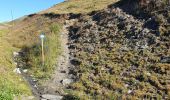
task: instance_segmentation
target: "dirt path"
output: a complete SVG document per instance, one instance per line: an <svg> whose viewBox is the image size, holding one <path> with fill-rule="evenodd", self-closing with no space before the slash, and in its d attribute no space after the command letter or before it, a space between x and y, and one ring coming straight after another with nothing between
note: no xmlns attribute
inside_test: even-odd
<svg viewBox="0 0 170 100"><path fill-rule="evenodd" d="M41 97L45 96L43 95L59 96L57 97L62 98L63 95L66 95L66 93L64 92L66 88L69 84L73 82L73 75L72 75L69 73L71 68L70 59L70 54L69 54L70 52L68 48L68 35L69 31L66 29L73 23L72 19L71 21L66 20L65 25L63 25L63 31L61 33L60 37L61 41L62 53L58 58L56 63L57 63L56 69L53 75L52 74L52 78L45 83L43 92ZM58 98L57 100L59 100Z"/></svg>
<svg viewBox="0 0 170 100"><path fill-rule="evenodd" d="M58 58L57 63L57 67L53 75L51 80L47 81L46 86L47 84L45 91L43 91L47 93L56 94L58 92L59 94L63 94L63 91L62 93L64 86L62 83L63 80L69 78L68 75L70 63L69 58L69 51L67 43L68 43L68 32L66 28L67 28L65 24L63 27L63 30L60 36L62 49L62 53Z"/></svg>

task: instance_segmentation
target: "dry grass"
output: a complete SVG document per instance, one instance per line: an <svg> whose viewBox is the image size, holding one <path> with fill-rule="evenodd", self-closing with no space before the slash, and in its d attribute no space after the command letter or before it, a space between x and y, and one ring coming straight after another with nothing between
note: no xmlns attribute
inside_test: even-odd
<svg viewBox="0 0 170 100"><path fill-rule="evenodd" d="M106 8L108 5L118 1L120 0L69 0L67 1L66 1L62 3L58 4L54 6L53 7L41 12L42 13L55 13L59 14L72 13L87 13L93 11L100 10Z"/></svg>

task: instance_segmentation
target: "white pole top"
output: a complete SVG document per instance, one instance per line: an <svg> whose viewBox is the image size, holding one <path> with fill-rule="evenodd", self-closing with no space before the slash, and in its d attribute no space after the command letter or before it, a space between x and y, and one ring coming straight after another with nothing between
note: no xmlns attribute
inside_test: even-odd
<svg viewBox="0 0 170 100"><path fill-rule="evenodd" d="M44 39L45 37L44 33L43 35L42 33L40 36L41 39Z"/></svg>

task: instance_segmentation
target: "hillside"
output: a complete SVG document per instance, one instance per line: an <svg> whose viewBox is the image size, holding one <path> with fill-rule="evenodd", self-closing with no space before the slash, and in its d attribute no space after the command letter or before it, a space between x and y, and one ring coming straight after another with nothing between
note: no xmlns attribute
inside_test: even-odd
<svg viewBox="0 0 170 100"><path fill-rule="evenodd" d="M76 13L76 14L81 13L88 13L92 11L99 10L101 10L114 2L116 2L119 0L65 0L65 2L55 5L52 7L44 11L40 12L41 13L50 13L61 14Z"/></svg>
<svg viewBox="0 0 170 100"><path fill-rule="evenodd" d="M53 6L53 7L38 13L29 15L14 21L14 25L12 28L0 31L0 36L2 45L0 45L0 65L5 76L0 77L0 80L8 79L6 87L16 84L21 84L18 88L12 87L6 90L15 91L13 92L4 91L1 95L1 88L0 91L0 100L10 94L10 97L6 99L9 100L14 97L17 98L24 95L30 95L30 90L32 90L33 95L39 99L58 98L66 100L108 100L121 99L134 100L143 99L168 100L170 97L170 26L170 20L169 4L168 0L121 0L116 2L116 0L68 0L64 2ZM46 34L45 43L45 64L42 66L41 57L41 42L38 36L42 33ZM12 72L16 67L21 70L22 74L18 75ZM24 77L23 79L14 81L15 77ZM13 52L18 52L18 55L14 57L12 55ZM5 86L0 84L0 88ZM8 75L4 73L13 73ZM28 70L25 74L24 70Z"/></svg>
<svg viewBox="0 0 170 100"><path fill-rule="evenodd" d="M36 89L34 89L34 85L37 85L42 83L50 77L54 71L56 63L56 60L61 51L61 49L59 39L59 30L61 30L62 25L65 21L64 18L68 18L68 16L66 15L61 15L49 14L52 12L49 10L47 10L42 13L33 14L26 16L20 18L8 23L0 25L0 70L2 74L1 78L0 76L0 81L2 81L0 85L0 100L11 100L15 97L17 99L21 98L22 99L33 98L28 96L32 95L31 94L31 90L35 96L36 94ZM49 53L46 54L48 58L46 58L48 63L46 64L44 68L41 66L40 41L39 36L42 32L45 33L46 37L46 47ZM17 66L22 73L23 69L28 70L28 71L26 76L21 75L15 72ZM101 6L100 9L107 6L108 1L105 0L106 4L99 3L102 7ZM37 84L31 83L29 82L33 80L38 80ZM62 7L67 6L67 2L63 2L65 3L58 4L64 6ZM19 54L19 57L14 57L13 53L14 54ZM78 9L83 9L81 8L82 3L81 2L79 8L75 8ZM30 80L24 78L26 77L30 77L31 76ZM53 7L49 9L57 9ZM96 11L100 7L96 8L95 7ZM88 2L91 3L92 1Z"/></svg>
<svg viewBox="0 0 170 100"><path fill-rule="evenodd" d="M157 7L159 8L155 10L157 14L153 14L148 11L154 8L148 9L147 14L136 13L137 9L142 12L145 12L140 9L140 2L137 0L135 1L131 0L123 1L123 0L115 4L111 5L106 9L98 12L94 12L87 15L81 16L77 22L76 20L74 25L70 27L70 48L69 46L75 67L74 73L77 77L77 82L71 85L71 89L74 89L73 94L83 99L89 98L90 99L126 99L130 100L147 99L166 99L170 98L169 91L170 77L170 67L169 58L170 54L169 49L170 45L169 34L169 24L168 20L170 16L168 10L164 9L165 11L164 13L158 13L157 11L161 10L164 8ZM164 31L160 30L163 26ZM157 5L157 2L152 2L156 5ZM128 9L128 7L132 7L132 9ZM160 20L164 20L164 23L160 21ZM157 16L163 16L160 18Z"/></svg>

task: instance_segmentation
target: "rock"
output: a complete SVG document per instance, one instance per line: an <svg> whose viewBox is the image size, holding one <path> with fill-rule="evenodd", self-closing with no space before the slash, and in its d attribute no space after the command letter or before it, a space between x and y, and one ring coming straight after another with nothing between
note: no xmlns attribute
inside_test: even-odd
<svg viewBox="0 0 170 100"><path fill-rule="evenodd" d="M19 55L19 53L17 52L13 52L13 56L15 57Z"/></svg>
<svg viewBox="0 0 170 100"><path fill-rule="evenodd" d="M132 90L128 90L128 94L132 93Z"/></svg>
<svg viewBox="0 0 170 100"><path fill-rule="evenodd" d="M170 63L170 57L161 57L161 63Z"/></svg>
<svg viewBox="0 0 170 100"><path fill-rule="evenodd" d="M34 85L35 88L37 88L37 85Z"/></svg>
<svg viewBox="0 0 170 100"><path fill-rule="evenodd" d="M129 87L129 85L127 84L125 84L125 87Z"/></svg>
<svg viewBox="0 0 170 100"><path fill-rule="evenodd" d="M18 74L21 74L20 68L16 68L12 71Z"/></svg>
<svg viewBox="0 0 170 100"><path fill-rule="evenodd" d="M26 69L24 69L23 72L25 73L29 70Z"/></svg>
<svg viewBox="0 0 170 100"><path fill-rule="evenodd" d="M73 82L73 80L71 79L65 79L60 82L64 85L67 85Z"/></svg>
<svg viewBox="0 0 170 100"><path fill-rule="evenodd" d="M60 100L64 97L63 96L55 95L46 94L42 95L42 97L43 99L41 100L45 99L50 100Z"/></svg>
<svg viewBox="0 0 170 100"><path fill-rule="evenodd" d="M63 71L59 71L62 73L68 73L64 70L61 70Z"/></svg>
<svg viewBox="0 0 170 100"><path fill-rule="evenodd" d="M72 64L76 66L80 65L82 63L77 59L73 59L69 62Z"/></svg>

